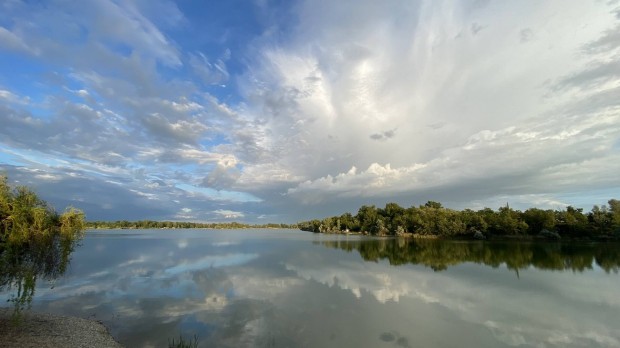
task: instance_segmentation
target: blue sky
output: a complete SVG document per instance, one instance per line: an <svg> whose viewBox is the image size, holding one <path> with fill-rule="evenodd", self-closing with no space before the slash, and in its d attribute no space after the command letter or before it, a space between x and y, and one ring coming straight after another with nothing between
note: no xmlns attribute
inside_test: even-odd
<svg viewBox="0 0 620 348"><path fill-rule="evenodd" d="M565 1L500 3L484 1L162 1L8 1L0 3L0 168L14 184L32 185L42 197L60 208L71 204L85 210L89 219L145 219L207 221L287 222L357 211L358 206L394 201L406 206L437 200L455 209L503 206L557 208L573 205L587 209L620 196L620 58L620 5L612 1Z"/></svg>

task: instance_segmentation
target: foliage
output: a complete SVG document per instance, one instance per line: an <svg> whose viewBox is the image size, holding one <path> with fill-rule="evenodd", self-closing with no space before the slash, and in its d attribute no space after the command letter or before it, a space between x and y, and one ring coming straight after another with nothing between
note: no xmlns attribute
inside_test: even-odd
<svg viewBox="0 0 620 348"><path fill-rule="evenodd" d="M508 205L500 207L497 211L487 208L476 211L469 209L459 211L446 208L437 202L430 201L423 205L404 208L395 203L387 203L384 209L365 205L360 207L356 215L348 213L319 220L317 219L298 223L299 228L306 231L321 233L338 233L355 232L374 235L401 235L413 234L423 236L456 237L473 237L478 232L485 236L544 236L549 235L572 238L620 239L620 201L612 199L608 201L609 206L594 206L591 212L584 214L583 210L569 206L564 210L546 210L531 208L524 211L515 210Z"/></svg>
<svg viewBox="0 0 620 348"><path fill-rule="evenodd" d="M8 300L14 304L16 316L25 308L29 306L34 294L37 279L52 280L65 272L69 262L69 257L75 246L84 234L84 215L80 210L73 208L68 208L64 213L59 215L46 202L42 200L30 189L22 186L11 189L6 176L0 176L0 291L7 290L13 290L17 292Z"/></svg>

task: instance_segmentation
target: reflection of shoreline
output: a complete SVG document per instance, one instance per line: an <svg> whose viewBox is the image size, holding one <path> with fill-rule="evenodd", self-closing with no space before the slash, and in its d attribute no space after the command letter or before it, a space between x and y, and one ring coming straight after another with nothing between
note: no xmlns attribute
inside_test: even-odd
<svg viewBox="0 0 620 348"><path fill-rule="evenodd" d="M13 308L0 308L0 342L11 342L12 346L21 347L94 347L113 348L122 347L111 335L106 327L98 321L68 316L61 316L44 313L24 311L17 326L10 324Z"/></svg>
<svg viewBox="0 0 620 348"><path fill-rule="evenodd" d="M455 238L449 238L444 236L434 235L426 235L415 233L410 233L406 232L398 235L374 235L368 232L341 231L317 232L301 230L301 231L329 235L339 235L356 236L360 236L372 238L377 239L391 239L400 238L423 239L457 239Z"/></svg>
<svg viewBox="0 0 620 348"><path fill-rule="evenodd" d="M397 239L432 240L455 241L473 241L480 240L501 242L502 241L528 242L545 243L556 243L561 241L563 243L580 243L599 242L620 243L620 235L565 236L560 239L551 238L538 235L496 235L490 234L484 235L484 239L476 239L472 235L450 236L446 236L434 234L423 234L406 232L398 235L374 235L368 232L338 231L318 232L303 230L299 230L315 234L326 235L358 236L370 239Z"/></svg>
<svg viewBox="0 0 620 348"><path fill-rule="evenodd" d="M531 266L544 270L568 270L581 272L592 269L595 264L607 273L620 271L620 245L615 243L543 243L511 240L507 241L481 242L394 238L375 238L371 239L322 241L318 243L328 247L349 251L356 250L365 261L389 260L390 265L413 264L421 264L431 268L437 272L462 263L469 262L487 265L495 268L505 264L507 268L517 270L527 268Z"/></svg>

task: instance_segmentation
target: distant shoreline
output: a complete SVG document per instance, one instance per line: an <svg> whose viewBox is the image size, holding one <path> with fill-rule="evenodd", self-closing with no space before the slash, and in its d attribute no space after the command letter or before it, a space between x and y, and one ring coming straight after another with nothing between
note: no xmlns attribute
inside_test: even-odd
<svg viewBox="0 0 620 348"><path fill-rule="evenodd" d="M89 230L183 230L194 229L209 230L246 229L286 229L301 230L296 227L256 227L254 226L236 227L225 228L221 227L88 227L87 225L86 229Z"/></svg>
<svg viewBox="0 0 620 348"><path fill-rule="evenodd" d="M396 203L387 203L383 209L372 205L364 205L359 208L357 214L347 213L320 219L298 222L297 226L304 231L324 233L337 233L353 231L368 232L372 235L409 236L436 236L447 239L467 239L482 240L494 238L538 239L557 240L596 240L601 241L620 240L620 200L610 199L608 205L594 205L590 212L584 212L583 209L570 206L558 210L531 208L522 211L511 208L508 204L495 210L488 208L477 210L468 209L456 210L444 207L439 202L431 201L419 206L402 207Z"/></svg>
<svg viewBox="0 0 620 348"><path fill-rule="evenodd" d="M353 232L349 231L325 232L319 232L307 231L301 230L304 232L328 235L345 235L367 237L393 239L415 239L434 240L457 241L507 241L540 242L620 242L620 237L604 235L600 236L563 237L558 239L541 237L536 235L487 235L482 239L477 239L469 235L447 236L429 234L427 235L412 233L404 233L400 235L374 235L367 232Z"/></svg>
<svg viewBox="0 0 620 348"><path fill-rule="evenodd" d="M118 220L114 221L86 221L86 229L195 229L246 229L251 228L288 229L297 228L297 224L270 223L262 224L251 224L235 222L211 222L207 223L199 222L167 221L141 220L137 221Z"/></svg>
<svg viewBox="0 0 620 348"><path fill-rule="evenodd" d="M246 226L244 227L225 228L217 227L173 227L169 228L165 227L158 228L152 227L148 228L144 227L116 227L112 228L102 227L90 227L86 230L113 230L117 231L130 230L187 230L191 229L202 230L230 230L241 229L245 230L258 229L271 229L275 230L279 229L298 230L302 232L329 235L341 235L393 239L412 239L458 241L506 241L539 242L620 242L620 236L615 235L585 236L564 236L560 238L546 237L538 235L502 235L488 234L479 239L475 238L473 234L467 235L452 235L448 236L435 234L403 233L399 235L388 235L372 234L368 232L350 231L338 231L318 232L303 230L296 227L264 227Z"/></svg>

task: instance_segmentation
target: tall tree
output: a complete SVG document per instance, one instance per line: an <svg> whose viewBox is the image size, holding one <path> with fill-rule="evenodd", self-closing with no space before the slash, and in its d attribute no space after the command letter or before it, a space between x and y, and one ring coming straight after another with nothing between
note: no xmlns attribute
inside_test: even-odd
<svg viewBox="0 0 620 348"><path fill-rule="evenodd" d="M356 216L360 224L361 231L366 232L372 232L375 228L377 224L378 218L378 213L376 208L374 205L368 206L364 205L360 207Z"/></svg>
<svg viewBox="0 0 620 348"><path fill-rule="evenodd" d="M531 208L526 210L521 214L523 221L527 224L528 228L528 233L532 235L538 234L544 229L551 231L555 229L555 213L551 210L544 210L536 208Z"/></svg>

